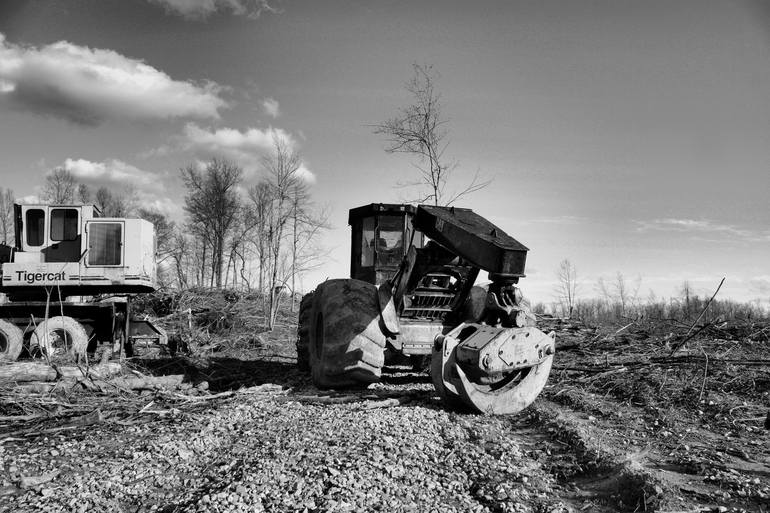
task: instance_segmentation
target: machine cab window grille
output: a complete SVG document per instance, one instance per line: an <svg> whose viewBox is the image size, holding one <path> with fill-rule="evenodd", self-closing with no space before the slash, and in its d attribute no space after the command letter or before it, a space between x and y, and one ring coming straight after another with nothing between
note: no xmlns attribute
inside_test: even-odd
<svg viewBox="0 0 770 513"><path fill-rule="evenodd" d="M98 223L89 223L88 242L88 265L93 266L114 266L121 265L122 261L122 231L123 227L122 223L100 222Z"/></svg>
<svg viewBox="0 0 770 513"><path fill-rule="evenodd" d="M41 209L29 209L26 213L26 217L25 221L26 225L26 237L27 245L32 246L42 246L45 240L45 212Z"/></svg>
<svg viewBox="0 0 770 513"><path fill-rule="evenodd" d="M50 231L50 239L53 241L69 241L76 240L78 235L78 213L77 209L65 208L57 208L51 210Z"/></svg>

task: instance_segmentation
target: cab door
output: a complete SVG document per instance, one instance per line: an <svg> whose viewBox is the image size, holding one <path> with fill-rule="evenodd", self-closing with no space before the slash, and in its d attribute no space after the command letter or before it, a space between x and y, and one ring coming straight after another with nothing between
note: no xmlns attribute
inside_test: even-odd
<svg viewBox="0 0 770 513"><path fill-rule="evenodd" d="M49 246L43 250L44 262L76 262L80 260L82 239L81 228L80 209L75 207L48 207L49 228L48 232Z"/></svg>
<svg viewBox="0 0 770 513"><path fill-rule="evenodd" d="M47 241L46 233L47 223L47 207L34 205L32 206L23 205L17 213L17 249L25 253L40 253L46 245ZM19 228L23 226L23 230Z"/></svg>

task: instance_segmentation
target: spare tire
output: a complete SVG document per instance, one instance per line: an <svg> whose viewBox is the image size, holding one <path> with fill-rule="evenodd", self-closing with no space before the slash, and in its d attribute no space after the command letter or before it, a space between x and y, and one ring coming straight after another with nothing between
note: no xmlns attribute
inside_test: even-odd
<svg viewBox="0 0 770 513"><path fill-rule="evenodd" d="M37 345L41 351L50 359L57 359L69 357L77 359L85 355L88 344L88 336L83 326L77 321L71 317L65 316L56 316L45 320L39 324L32 334L30 341L31 346Z"/></svg>
<svg viewBox="0 0 770 513"><path fill-rule="evenodd" d="M327 388L364 386L380 380L386 342L386 338L382 330L377 289L374 285L363 281L351 279L337 279L324 282L316 289L313 312L313 321L310 327L309 354L313 381L318 387Z"/></svg>
<svg viewBox="0 0 770 513"><path fill-rule="evenodd" d="M0 320L0 361L13 361L17 360L21 352L23 345L23 331L15 325L5 320Z"/></svg>
<svg viewBox="0 0 770 513"><path fill-rule="evenodd" d="M314 291L304 295L300 303L298 321L296 346L297 354L297 363L298 369L302 372L309 372L311 368L310 365L310 331L313 320L313 309Z"/></svg>

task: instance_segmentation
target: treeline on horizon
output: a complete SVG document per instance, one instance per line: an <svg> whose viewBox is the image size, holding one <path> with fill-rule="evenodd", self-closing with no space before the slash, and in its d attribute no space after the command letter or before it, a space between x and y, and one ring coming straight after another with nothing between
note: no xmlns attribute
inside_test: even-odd
<svg viewBox="0 0 770 513"><path fill-rule="evenodd" d="M576 266L568 259L563 259L556 273L557 281L552 302L538 302L532 306L535 313L552 315L568 319L577 319L591 324L616 323L646 320L673 320L691 323L696 321L707 324L716 323L727 320L770 320L770 310L759 301L743 302L719 298L718 294L724 281L720 282L712 295L702 296L697 294L688 280L683 281L676 296L669 298L659 298L651 290L646 298L640 296L642 278L630 281L619 271L611 281L600 277L594 286L594 297L582 297L585 284L579 281Z"/></svg>

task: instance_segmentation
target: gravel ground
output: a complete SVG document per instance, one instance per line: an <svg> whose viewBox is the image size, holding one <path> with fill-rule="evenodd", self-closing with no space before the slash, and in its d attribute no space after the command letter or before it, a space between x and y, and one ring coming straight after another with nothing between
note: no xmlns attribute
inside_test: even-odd
<svg viewBox="0 0 770 513"><path fill-rule="evenodd" d="M0 394L0 512L35 511L142 512L206 511L418 511L538 512L616 511L707 512L770 511L770 431L762 426L770 403L770 366L764 327L724 325L698 342L697 351L661 358L669 338L649 328L601 331L560 326L554 371L541 397L525 413L508 418L449 412L438 401L428 377L394 368L368 390L327 395L311 386L307 377L296 372L292 340L267 340L255 351L207 357L196 363L181 358L144 361L146 372L189 373L192 382L206 375L211 390L160 391L140 394L87 392L29 397Z"/></svg>
<svg viewBox="0 0 770 513"><path fill-rule="evenodd" d="M391 402L363 401L344 404L315 404L297 401L277 388L257 387L189 411L184 407L154 412L151 405L137 423L105 420L98 428L57 433L22 445L9 441L1 454L3 469L12 480L31 476L48 482L3 496L1 511L562 511L563 504L549 495L555 479L536 465L524 424L510 419L454 414L439 408L428 395L424 403L414 402L401 406L384 406Z"/></svg>

